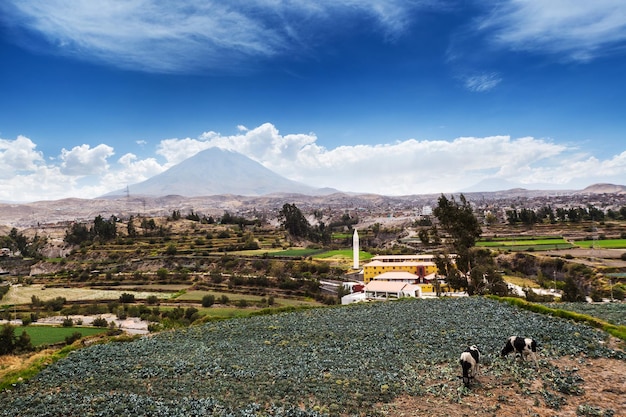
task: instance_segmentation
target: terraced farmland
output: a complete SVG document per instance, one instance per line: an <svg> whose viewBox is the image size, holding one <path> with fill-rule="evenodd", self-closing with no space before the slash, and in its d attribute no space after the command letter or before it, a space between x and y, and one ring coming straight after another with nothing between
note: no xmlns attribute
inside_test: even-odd
<svg viewBox="0 0 626 417"><path fill-rule="evenodd" d="M491 238L487 240L477 241L476 246L481 247L485 247L491 249L498 249L510 251L539 251L574 248L574 245L561 237L536 237L534 238L525 236L523 237Z"/></svg>
<svg viewBox="0 0 626 417"><path fill-rule="evenodd" d="M606 333L570 321L519 310L506 304L483 298L411 300L315 309L290 313L224 321L158 334L128 343L115 343L85 348L50 366L32 380L0 394L0 416L191 416L335 416L410 415L411 410L398 408L407 403L415 404L429 415L515 415L521 405L526 415L576 415L577 410L597 411L606 415L626 415L626 405L616 400L626 394L619 384L626 368L626 353L611 348ZM511 358L501 359L497 355L507 337L513 333L537 338L541 346L539 369ZM471 390L464 388L459 379L458 355L467 345L477 342L484 355L484 367ZM581 375L593 362L596 375L601 365L612 391L596 393L597 385L586 381Z"/></svg>

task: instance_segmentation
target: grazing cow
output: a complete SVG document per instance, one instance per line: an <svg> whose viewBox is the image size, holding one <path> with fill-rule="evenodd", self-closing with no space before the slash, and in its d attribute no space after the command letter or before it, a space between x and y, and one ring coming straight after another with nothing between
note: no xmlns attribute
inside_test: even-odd
<svg viewBox="0 0 626 417"><path fill-rule="evenodd" d="M503 357L512 352L515 352L515 354L520 356L523 361L526 356L531 356L534 361L536 366L538 366L538 363L536 355L537 347L537 343L534 339L530 338L525 338L517 336L511 336L507 341L501 352L501 356Z"/></svg>
<svg viewBox="0 0 626 417"><path fill-rule="evenodd" d="M462 367L462 373L463 371L462 379L465 387L469 388L471 379L473 379L477 374L479 370L480 356L480 351L474 344L465 350L461 355L459 361Z"/></svg>

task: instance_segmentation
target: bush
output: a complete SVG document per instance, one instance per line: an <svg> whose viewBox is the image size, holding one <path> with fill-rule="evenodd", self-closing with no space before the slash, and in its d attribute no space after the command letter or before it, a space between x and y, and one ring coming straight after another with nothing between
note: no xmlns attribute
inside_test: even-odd
<svg viewBox="0 0 626 417"><path fill-rule="evenodd" d="M56 311L60 311L63 307L67 300L63 297L56 297L56 298L49 300L44 303L45 307L49 310Z"/></svg>
<svg viewBox="0 0 626 417"><path fill-rule="evenodd" d="M146 297L146 301L148 305L157 305L160 303L158 297L154 295L153 295Z"/></svg>
<svg viewBox="0 0 626 417"><path fill-rule="evenodd" d="M108 325L108 323L106 319L101 317L98 317L93 320L92 325L96 327L107 327Z"/></svg>
<svg viewBox="0 0 626 417"><path fill-rule="evenodd" d="M73 320L71 318L67 317L63 320L62 325L64 327L72 327L74 324Z"/></svg>
<svg viewBox="0 0 626 417"><path fill-rule="evenodd" d="M215 296L213 295L204 295L202 299L202 306L205 307L211 307L215 302Z"/></svg>
<svg viewBox="0 0 626 417"><path fill-rule="evenodd" d="M73 332L72 335L68 336L65 337L65 341L66 345L70 345L76 341L82 338L82 334L79 332Z"/></svg>
<svg viewBox="0 0 626 417"><path fill-rule="evenodd" d="M134 294L126 293L122 293L120 297L119 298L119 302L123 304L133 303L135 302L135 298Z"/></svg>
<svg viewBox="0 0 626 417"><path fill-rule="evenodd" d="M23 326L27 326L32 323L32 314L28 314L30 315L23 315L21 318L22 324Z"/></svg>

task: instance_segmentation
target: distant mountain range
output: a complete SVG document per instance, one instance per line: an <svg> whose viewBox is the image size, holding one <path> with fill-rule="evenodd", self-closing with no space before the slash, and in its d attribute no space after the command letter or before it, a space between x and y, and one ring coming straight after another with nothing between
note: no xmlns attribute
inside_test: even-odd
<svg viewBox="0 0 626 417"><path fill-rule="evenodd" d="M193 197L217 195L228 195L257 196L281 193L294 193L308 195L325 195L337 192L337 190L326 188L315 188L283 177L266 168L259 163L239 153L217 147L213 147L202 151L157 175L137 184L129 185L127 189L118 190L108 193L102 197L109 198L129 195L157 197L171 195L177 195L185 197Z"/></svg>

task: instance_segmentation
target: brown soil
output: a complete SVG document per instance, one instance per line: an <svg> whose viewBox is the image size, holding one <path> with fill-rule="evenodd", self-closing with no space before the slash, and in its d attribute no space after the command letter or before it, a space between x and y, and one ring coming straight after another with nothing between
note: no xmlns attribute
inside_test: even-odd
<svg viewBox="0 0 626 417"><path fill-rule="evenodd" d="M583 395L571 395L559 393L549 389L551 393L565 398L566 403L558 409L550 408L541 392L544 388L542 379L539 375L532 385L524 389L516 384L506 384L489 375L479 375L471 389L471 393L451 400L429 394L422 396L403 396L391 403L379 406L380 413L388 417L436 416L460 417L465 416L487 416L508 417L531 416L547 416L610 415L608 414L576 414L579 406L593 407L601 411L613 410L613 416L626 416L626 362L612 359L586 359L566 357L550 362L561 370L577 369L576 375L582 377L584 391ZM545 368L540 368L537 372L546 372Z"/></svg>

